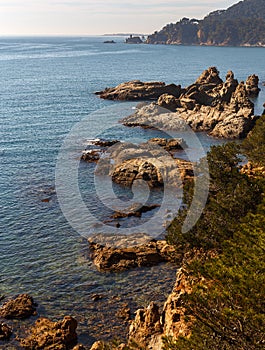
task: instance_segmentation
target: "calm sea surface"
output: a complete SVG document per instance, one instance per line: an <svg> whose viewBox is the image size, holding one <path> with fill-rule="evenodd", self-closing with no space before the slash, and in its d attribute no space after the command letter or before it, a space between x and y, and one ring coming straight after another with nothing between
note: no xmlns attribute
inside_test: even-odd
<svg viewBox="0 0 265 350"><path fill-rule="evenodd" d="M91 114L104 107L119 108L116 119L128 115L134 104L100 100L93 92L122 82L137 79L145 81L158 80L185 86L192 83L204 69L210 66L217 66L223 79L229 69L233 70L238 80L244 80L252 73L258 74L261 83L265 81L265 48L229 48L174 46L124 45L121 38L115 38L117 45L103 44L106 38L98 37L74 38L0 38L0 160L1 164L0 185L1 192L0 215L0 295L12 296L24 292L30 293L38 302L40 315L56 319L70 313L78 319L80 340L88 345L96 338L102 336L107 339L111 331L121 333L124 328L115 318L115 313L127 301L133 309L147 304L152 299L163 300L172 287L174 281L175 267L166 265L145 269L140 269L118 274L99 274L89 261L86 240L71 228L61 211L55 193L55 169L58 152L65 138L73 126ZM115 130L107 132L107 136L123 140L134 139L136 130L118 126ZM106 108L99 113L93 113L90 119L103 126L108 123L109 113ZM260 84L262 89L259 98L255 101L257 114L263 110L262 105L265 101L265 87ZM200 138L206 150L217 141L201 133ZM144 140L157 135L152 131L137 130L137 137ZM93 293L103 294L103 300L96 303L90 299ZM83 195L93 208L94 197L89 191ZM91 122L90 136L98 137L98 130ZM94 211L99 210L95 200ZM41 202L48 197L50 202Z"/></svg>

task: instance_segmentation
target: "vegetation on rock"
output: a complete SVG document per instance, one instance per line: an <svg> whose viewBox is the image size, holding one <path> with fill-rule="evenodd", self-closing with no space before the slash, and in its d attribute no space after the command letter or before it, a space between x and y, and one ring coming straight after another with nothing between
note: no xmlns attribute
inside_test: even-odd
<svg viewBox="0 0 265 350"><path fill-rule="evenodd" d="M181 219L172 225L169 231L169 238L177 244L184 243L186 248L192 246L203 247L207 250L211 247L218 248L220 252L218 256L203 262L197 260L189 263L187 267L190 274L199 277L203 276L203 283L199 282L194 285L191 294L185 296L185 304L187 316L187 321L191 317L196 319L191 329L191 336L178 338L168 337L164 339L164 349L180 350L191 349L224 349L228 350L237 349L264 349L265 317L264 313L265 277L265 263L263 258L265 249L265 217L264 178L248 178L238 170L238 157L239 147L234 144L228 144L219 147L214 147L208 156L211 178L211 193L203 215L193 230L184 236L180 230ZM248 156L250 160L264 166L265 118L262 116L240 149Z"/></svg>

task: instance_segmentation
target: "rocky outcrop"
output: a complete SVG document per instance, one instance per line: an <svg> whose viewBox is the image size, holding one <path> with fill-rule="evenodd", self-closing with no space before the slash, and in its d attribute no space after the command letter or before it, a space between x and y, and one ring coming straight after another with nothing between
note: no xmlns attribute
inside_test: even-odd
<svg viewBox="0 0 265 350"><path fill-rule="evenodd" d="M180 336L188 338L192 330L192 324L194 323L195 319L193 315L189 314L187 306L186 296L192 293L195 284L199 284L205 287L207 285L204 277L191 275L186 268L186 265L198 260L202 263L206 262L209 258L216 258L217 252L213 250L206 252L202 250L192 250L186 253L182 261L182 267L177 271L175 284L171 293L164 304L162 312L160 312L156 304L152 303L146 308L137 310L135 318L132 322L129 329L128 344L132 344L137 343L139 349L142 348L148 350L159 350L163 349L163 337L171 337L176 340Z"/></svg>
<svg viewBox="0 0 265 350"><path fill-rule="evenodd" d="M116 248L103 246L97 243L89 242L90 249L93 262L99 271L120 271L132 268L146 266L152 266L164 262L169 261L173 261L180 258L180 256L176 254L174 247L167 244L166 241L157 241L153 240L145 244L138 246L126 248Z"/></svg>
<svg viewBox="0 0 265 350"><path fill-rule="evenodd" d="M93 139L95 140L89 140L88 143L87 149L83 151L80 159L86 162L91 163L97 163L102 155L107 149L108 148L120 142L121 141L115 140Z"/></svg>
<svg viewBox="0 0 265 350"><path fill-rule="evenodd" d="M135 182L133 181L142 180L146 181L150 188L159 187L163 186L163 178L157 167L147 160L137 159L129 159L116 166L112 174L112 179L114 182L126 187L130 187Z"/></svg>
<svg viewBox="0 0 265 350"><path fill-rule="evenodd" d="M36 315L36 308L37 304L34 301L32 297L27 294L22 294L12 300L7 301L1 308L0 311L0 316L7 319L22 319L27 318L33 315Z"/></svg>
<svg viewBox="0 0 265 350"><path fill-rule="evenodd" d="M212 93L213 95L215 92L215 96L220 103L229 103L232 97L232 94L235 92L238 85L238 80L234 78L234 74L232 71L228 71L227 75L226 76L226 81L222 84L220 88L218 90L218 87L213 90Z"/></svg>
<svg viewBox="0 0 265 350"><path fill-rule="evenodd" d="M102 149L94 149L90 150L86 150L82 152L81 159L82 160L89 163L97 163L99 160L101 156L104 152L103 153Z"/></svg>
<svg viewBox="0 0 265 350"><path fill-rule="evenodd" d="M134 182L138 180L143 180L147 183L150 188L160 187L166 184L170 186L181 187L186 180L193 178L193 167L191 162L180 159L174 159L173 162L164 160L164 165L166 169L167 166L167 174L161 174L159 167L157 167L153 160L150 161L138 158L123 161L122 163L117 165L112 173L112 179L114 182L126 187L131 187Z"/></svg>
<svg viewBox="0 0 265 350"><path fill-rule="evenodd" d="M203 85L207 87L207 90L211 89L215 86L223 83L222 79L219 77L219 73L216 67L209 67L208 69L204 70L197 80L196 80L195 84L199 85Z"/></svg>
<svg viewBox="0 0 265 350"><path fill-rule="evenodd" d="M116 145L114 144L121 142L118 140L114 140L98 139L93 139L95 140L91 140L90 139L89 144L103 148L112 147L110 146Z"/></svg>
<svg viewBox="0 0 265 350"><path fill-rule="evenodd" d="M0 326L0 341L8 341L10 338L12 334L12 330L11 327L4 323L1 323Z"/></svg>
<svg viewBox="0 0 265 350"><path fill-rule="evenodd" d="M156 350L161 350L163 342L161 338L170 336L177 338L180 336L189 336L194 318L188 315L183 300L184 296L191 293L193 284L199 280L189 275L184 268L180 268L177 273L175 285L172 292L165 303L161 314L157 305L152 302L147 308L137 310L135 318L131 324L129 330L128 344L136 342L140 348Z"/></svg>
<svg viewBox="0 0 265 350"><path fill-rule="evenodd" d="M95 93L104 99L115 100L151 100L159 98L162 94L169 94L174 96L178 98L181 93L181 87L174 84L167 85L162 82L142 82L138 80L133 81L125 82L113 88L107 88L101 91Z"/></svg>
<svg viewBox="0 0 265 350"><path fill-rule="evenodd" d="M218 71L215 67L211 67L205 70L195 83L183 90L181 96L177 99L167 97L158 103L154 103L144 106L139 109L132 115L121 120L123 124L130 127L139 126L146 128L154 128L164 130L183 131L190 127L195 131L204 131L215 137L231 139L244 138L255 124L256 118L254 115L254 105L249 99L251 88L246 88L252 86L256 85L250 81L256 80L252 77L246 85L242 81L239 85L232 72L228 71L225 83L220 79ZM175 112L169 113L167 109L174 110L176 105ZM174 101L174 106L171 102Z"/></svg>
<svg viewBox="0 0 265 350"><path fill-rule="evenodd" d="M165 185L177 187L182 186L183 181L193 177L193 164L187 161L173 158L174 152L183 147L185 147L185 143L179 139L171 139L155 138L139 145L125 142L116 144L108 150L98 164L96 174L103 176L110 176L114 182L124 186L131 187L135 181L142 180L146 182L150 188L159 187Z"/></svg>
<svg viewBox="0 0 265 350"><path fill-rule="evenodd" d="M255 97L259 94L260 90L259 86L258 88L259 81L259 77L257 75L253 74L248 77L246 81L246 90L249 96L251 97Z"/></svg>
<svg viewBox="0 0 265 350"><path fill-rule="evenodd" d="M136 343L140 348L149 349L163 349L159 345L163 344L161 341L162 325L160 321L160 314L158 306L152 301L147 308L143 309L138 309L136 312L135 318L131 324L129 330L129 343Z"/></svg>
<svg viewBox="0 0 265 350"><path fill-rule="evenodd" d="M143 42L143 40L138 36L132 36L132 35L128 38L126 38L125 43L128 44L142 44Z"/></svg>
<svg viewBox="0 0 265 350"><path fill-rule="evenodd" d="M34 326L30 330L30 335L24 339L20 339L20 343L23 348L30 350L34 349L35 350L49 349L50 350L65 350L72 349L77 342L77 333L76 335L77 321L70 316L65 316L63 320L57 322L53 322L46 318L41 318L36 321Z"/></svg>

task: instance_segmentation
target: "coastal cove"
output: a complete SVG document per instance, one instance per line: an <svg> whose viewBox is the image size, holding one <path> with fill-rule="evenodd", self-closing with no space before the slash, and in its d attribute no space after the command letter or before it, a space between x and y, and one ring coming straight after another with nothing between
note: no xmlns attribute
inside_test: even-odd
<svg viewBox="0 0 265 350"><path fill-rule="evenodd" d="M228 70L232 70L239 81L244 80L251 74L259 75L261 92L255 101L255 114L261 114L265 97L265 69L264 64L265 48L251 48L144 45L125 45L120 37L112 37L116 45L104 45L104 37L71 37L65 38L0 38L1 120L0 156L1 162L1 197L0 240L1 254L0 258L1 274L0 295L13 296L19 293L30 293L39 305L38 311L41 316L57 319L70 314L78 320L79 341L88 346L98 339L109 339L113 331L123 335L124 322L116 321L115 314L127 302L133 311L140 307L145 306L152 300L164 302L175 281L176 266L165 264L148 268L140 268L117 274L100 274L90 262L87 241L71 228L62 213L56 197L55 170L58 152L64 140L74 125L91 114L91 125L96 122L104 125L110 117L107 107L113 108L117 104L117 117L112 117L116 128L105 136L131 142L136 138L145 141L152 137L160 137L159 133L152 130L131 129L118 124L119 120L127 116L136 105L132 102L116 102L99 99L94 92L128 81L138 79L144 81L162 81L186 86L194 82L205 68L216 65L223 80ZM224 142L200 133L199 137L206 151L212 145ZM99 210L95 199L89 191L85 196L95 212ZM80 181L83 185L87 179L87 167L80 165ZM102 295L102 299L95 302L92 297L96 294ZM99 136L96 129L93 135L93 128L89 133L95 138ZM95 112L105 107L100 113Z"/></svg>

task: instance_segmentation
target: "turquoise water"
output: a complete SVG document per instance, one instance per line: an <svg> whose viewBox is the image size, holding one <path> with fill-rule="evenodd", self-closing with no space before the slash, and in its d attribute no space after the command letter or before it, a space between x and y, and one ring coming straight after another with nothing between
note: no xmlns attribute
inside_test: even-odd
<svg viewBox="0 0 265 350"><path fill-rule="evenodd" d="M245 80L249 74L258 74L261 82L265 81L265 48L229 48L173 46L124 45L118 37L115 45L102 44L106 37L73 38L0 38L0 91L1 101L0 114L0 154L1 170L0 183L1 193L0 216L0 262L1 274L0 294L11 296L21 292L30 292L38 302L40 315L56 318L66 314L71 314L79 319L81 339L87 345L100 335L108 338L108 327L117 325L117 333L125 328L114 318L115 310L128 298L134 309L154 298L162 300L172 287L174 278L174 267L164 265L148 269L141 269L119 274L99 274L89 261L86 240L73 230L64 217L57 202L55 190L55 167L59 149L72 127L92 113L104 107L120 106L116 117L126 116L134 104L100 100L93 92L118 83L135 79L173 82L185 86L193 82L204 69L210 66L217 66L223 79L230 68L239 80ZM134 139L136 130L120 126L106 136L117 137L123 140ZM265 87L261 85L262 90L256 102L256 114L263 110L262 105L265 101ZM217 141L200 133L200 138L206 150ZM144 140L156 135L153 131L137 130L137 137ZM92 118L98 118L98 123L104 126L109 116L106 108L98 117L96 113ZM92 293L103 293L105 300L95 306L91 299ZM111 304L110 299L121 294L121 301ZM110 321L100 326L104 318ZM48 197L51 202L41 202ZM90 134L94 132L92 122ZM169 282L163 283L162 276Z"/></svg>

